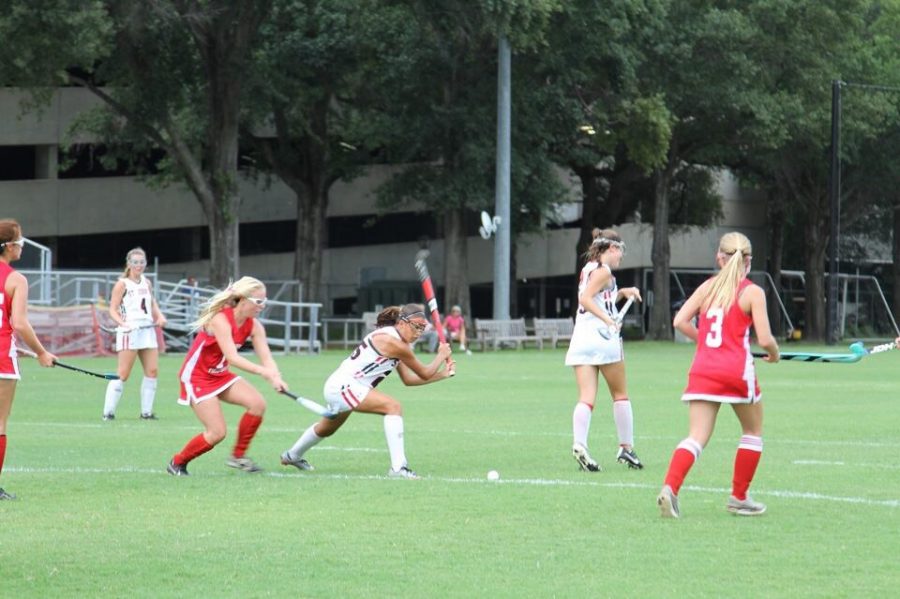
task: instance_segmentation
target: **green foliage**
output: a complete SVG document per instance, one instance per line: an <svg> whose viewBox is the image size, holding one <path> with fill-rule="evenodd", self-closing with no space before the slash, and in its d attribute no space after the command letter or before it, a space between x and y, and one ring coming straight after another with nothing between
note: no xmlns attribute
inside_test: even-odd
<svg viewBox="0 0 900 599"><path fill-rule="evenodd" d="M375 54L381 58L379 71L368 82L381 101L371 104L373 137L384 145L377 149L392 162L411 164L379 190L379 203L385 210L403 203L417 202L438 213L461 208L479 210L493 206L495 174L496 138L496 44L495 23L492 16L472 9L469 3L450 2L438 4L413 2L410 11L398 6L384 14L374 44ZM513 111L515 121L511 178L514 228L519 231L532 229L539 219L533 216L548 213L563 194L546 154L539 114L514 76ZM512 11L503 18L524 20L521 35L528 31L535 45L544 33L536 26L544 20L534 15L552 12L553 3L534 4L535 13L514 2L507 4L487 3L498 9L505 6ZM516 53L512 62L532 59L532 55ZM532 47L522 41L521 48ZM520 214L533 215L522 219Z"/></svg>

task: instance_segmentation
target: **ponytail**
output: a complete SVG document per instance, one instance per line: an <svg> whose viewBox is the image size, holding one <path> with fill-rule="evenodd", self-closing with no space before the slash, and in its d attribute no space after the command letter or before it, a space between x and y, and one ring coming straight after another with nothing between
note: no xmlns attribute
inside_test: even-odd
<svg viewBox="0 0 900 599"><path fill-rule="evenodd" d="M191 325L192 331L196 331L204 327L211 321L214 316L227 306L233 307L243 298L249 297L251 293L265 287L261 281L252 277L246 276L233 283L230 283L227 288L215 294L202 306L201 311L197 319Z"/></svg>
<svg viewBox="0 0 900 599"><path fill-rule="evenodd" d="M748 275L749 261L752 257L752 247L748 238L742 234L735 232L724 235L720 241L718 252L720 256L728 256L727 261L719 272L714 277L701 307L704 312L712 307L721 307L726 311L730 309L736 298L736 293L741 282Z"/></svg>

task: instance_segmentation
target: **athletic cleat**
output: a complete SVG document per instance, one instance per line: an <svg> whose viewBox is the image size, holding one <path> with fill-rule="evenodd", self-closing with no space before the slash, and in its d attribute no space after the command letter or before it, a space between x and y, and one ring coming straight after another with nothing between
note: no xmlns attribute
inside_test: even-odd
<svg viewBox="0 0 900 599"><path fill-rule="evenodd" d="M186 465L176 464L173 458L167 466L167 472L174 476L190 476L186 468Z"/></svg>
<svg viewBox="0 0 900 599"><path fill-rule="evenodd" d="M315 469L306 459L300 458L295 460L291 458L288 451L285 451L281 456L281 464L285 466L293 466L302 471L311 471Z"/></svg>
<svg viewBox="0 0 900 599"><path fill-rule="evenodd" d="M664 485L657 499L657 504L660 510L661 516L664 518L680 518L680 513L677 495L675 495L669 485Z"/></svg>
<svg viewBox="0 0 900 599"><path fill-rule="evenodd" d="M16 496L13 494L6 492L4 489L0 488L0 500L16 500Z"/></svg>
<svg viewBox="0 0 900 599"><path fill-rule="evenodd" d="M402 466L399 470L390 469L388 472L388 476L394 478L417 479L421 478L413 471L406 466Z"/></svg>
<svg viewBox="0 0 900 599"><path fill-rule="evenodd" d="M587 448L579 443L574 443L572 450L573 457L576 459L582 471L597 472L603 471L602 469L596 461L592 459L588 452Z"/></svg>
<svg viewBox="0 0 900 599"><path fill-rule="evenodd" d="M754 501L749 495L743 500L739 500L733 496L730 497L726 506L726 510L736 515L747 516L756 516L761 515L765 512L767 508L765 504Z"/></svg>
<svg viewBox="0 0 900 599"><path fill-rule="evenodd" d="M103 414L102 419L102 420L106 421L110 421L115 420L115 414L109 413L111 414Z"/></svg>
<svg viewBox="0 0 900 599"><path fill-rule="evenodd" d="M625 464L632 469L643 469L643 464L632 449L628 449L620 446L616 458L619 463Z"/></svg>
<svg viewBox="0 0 900 599"><path fill-rule="evenodd" d="M139 416L141 420L158 420L158 417L153 413L143 413Z"/></svg>
<svg viewBox="0 0 900 599"><path fill-rule="evenodd" d="M244 472L251 473L261 472L263 469L259 466L251 459L247 457L241 457L231 456L226 461L226 465L233 468L238 469Z"/></svg>

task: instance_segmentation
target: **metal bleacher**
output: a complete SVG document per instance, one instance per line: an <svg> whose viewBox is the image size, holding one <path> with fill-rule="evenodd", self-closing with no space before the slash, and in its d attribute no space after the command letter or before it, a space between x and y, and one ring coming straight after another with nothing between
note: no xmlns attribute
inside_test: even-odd
<svg viewBox="0 0 900 599"><path fill-rule="evenodd" d="M266 329L269 345L276 351L287 353L318 353L321 349L321 304L292 300L302 294L301 285L295 281L263 281L267 287L268 302L259 319ZM20 269L29 281L29 303L41 307L61 308L75 306L94 305L105 309L113 286L121 275L121 271L88 271L52 270L43 263L36 269ZM186 352L193 338L192 322L196 319L203 304L218 290L190 284L184 279L175 282L161 280L154 272L144 273L153 283L155 296L167 321L163 333L167 349Z"/></svg>

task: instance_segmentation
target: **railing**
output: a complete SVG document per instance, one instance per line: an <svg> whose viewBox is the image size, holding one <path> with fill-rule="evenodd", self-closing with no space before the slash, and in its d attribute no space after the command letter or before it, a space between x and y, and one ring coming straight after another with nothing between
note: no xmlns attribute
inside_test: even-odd
<svg viewBox="0 0 900 599"><path fill-rule="evenodd" d="M322 348L320 315L322 306L317 303L290 301L290 297L302 294L302 285L293 281L265 281L270 298L259 319L266 328L269 344L285 353L296 351L318 352ZM30 288L38 288L43 291L40 303L60 307L108 302L112 288L121 275L121 271L42 271L22 270L28 279ZM203 305L218 290L193 285L184 280L176 282L162 281L152 273L144 273L154 286L154 294L167 321L163 334L170 348L187 349L192 339L192 324L197 318Z"/></svg>

